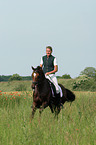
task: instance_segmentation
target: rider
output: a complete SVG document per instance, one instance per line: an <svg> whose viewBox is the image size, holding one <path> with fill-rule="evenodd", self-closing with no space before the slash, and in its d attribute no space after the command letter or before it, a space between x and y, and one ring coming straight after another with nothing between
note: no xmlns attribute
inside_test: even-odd
<svg viewBox="0 0 96 145"><path fill-rule="evenodd" d="M58 70L58 66L56 56L55 58L52 54L51 56L52 52L52 47L51 46L47 46L46 49L46 55L42 57L41 58L40 67L44 68L43 69L43 73L44 72L46 78L47 78L55 85L56 91L56 92L58 96L59 98L59 96L62 97L62 93L61 89L58 84L57 79L55 75L55 74Z"/></svg>

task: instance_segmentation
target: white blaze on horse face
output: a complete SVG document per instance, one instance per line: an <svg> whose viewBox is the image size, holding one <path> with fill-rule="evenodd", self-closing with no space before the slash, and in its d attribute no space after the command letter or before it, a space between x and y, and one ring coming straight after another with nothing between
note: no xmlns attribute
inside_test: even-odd
<svg viewBox="0 0 96 145"><path fill-rule="evenodd" d="M34 73L33 75L35 78L36 74L36 73Z"/></svg>

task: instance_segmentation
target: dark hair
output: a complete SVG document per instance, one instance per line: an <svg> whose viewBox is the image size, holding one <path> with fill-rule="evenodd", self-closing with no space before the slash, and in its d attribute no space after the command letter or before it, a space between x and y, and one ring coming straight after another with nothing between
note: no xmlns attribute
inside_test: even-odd
<svg viewBox="0 0 96 145"><path fill-rule="evenodd" d="M49 48L52 52L52 47L51 46L47 46L46 49Z"/></svg>

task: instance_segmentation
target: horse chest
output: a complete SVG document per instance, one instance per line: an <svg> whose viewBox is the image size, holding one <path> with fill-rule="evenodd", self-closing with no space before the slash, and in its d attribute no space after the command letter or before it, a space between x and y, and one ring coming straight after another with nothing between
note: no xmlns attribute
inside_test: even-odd
<svg viewBox="0 0 96 145"><path fill-rule="evenodd" d="M34 101L39 104L45 102L47 99L45 94L43 93L38 93L34 95Z"/></svg>
<svg viewBox="0 0 96 145"><path fill-rule="evenodd" d="M42 98L40 94L35 94L34 97L34 101L37 102L42 102Z"/></svg>

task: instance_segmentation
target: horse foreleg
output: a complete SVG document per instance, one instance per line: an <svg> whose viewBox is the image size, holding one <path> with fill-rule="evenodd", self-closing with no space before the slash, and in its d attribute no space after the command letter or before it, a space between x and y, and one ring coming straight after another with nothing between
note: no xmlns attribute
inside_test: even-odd
<svg viewBox="0 0 96 145"><path fill-rule="evenodd" d="M34 108L32 108L32 120L36 111L36 107Z"/></svg>
<svg viewBox="0 0 96 145"><path fill-rule="evenodd" d="M33 104L32 109L31 120L34 118L34 113L35 115L36 109L35 104Z"/></svg>
<svg viewBox="0 0 96 145"><path fill-rule="evenodd" d="M39 117L41 117L41 113L42 113L44 108L42 106L39 110Z"/></svg>
<svg viewBox="0 0 96 145"><path fill-rule="evenodd" d="M43 102L41 108L40 107L39 111L40 117L41 115L41 114L43 111L48 105L46 102Z"/></svg>
<svg viewBox="0 0 96 145"><path fill-rule="evenodd" d="M51 110L52 113L54 113L55 109L56 108L54 104L50 104L49 106Z"/></svg>

